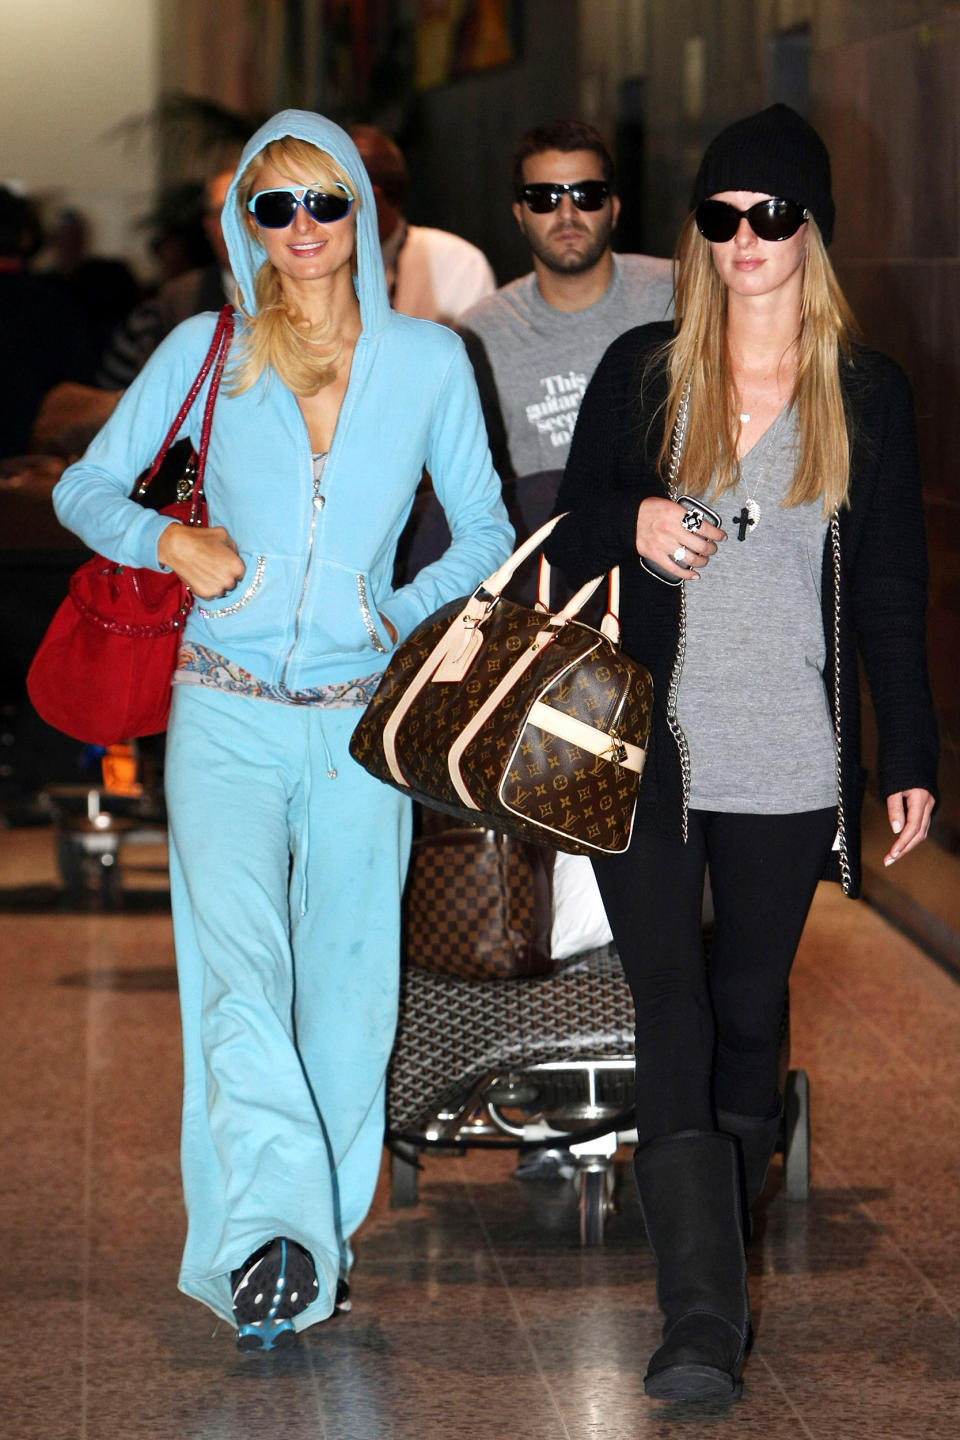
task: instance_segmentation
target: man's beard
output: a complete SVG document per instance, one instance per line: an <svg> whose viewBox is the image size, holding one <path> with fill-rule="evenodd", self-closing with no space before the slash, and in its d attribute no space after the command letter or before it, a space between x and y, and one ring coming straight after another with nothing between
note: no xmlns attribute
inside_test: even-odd
<svg viewBox="0 0 960 1440"><path fill-rule="evenodd" d="M609 247L612 225L608 223L590 239L587 248L581 251L569 251L564 254L558 253L549 239L532 235L525 227L524 232L533 253L546 268L559 275L577 275L592 269ZM585 235L589 236L589 232L581 231Z"/></svg>

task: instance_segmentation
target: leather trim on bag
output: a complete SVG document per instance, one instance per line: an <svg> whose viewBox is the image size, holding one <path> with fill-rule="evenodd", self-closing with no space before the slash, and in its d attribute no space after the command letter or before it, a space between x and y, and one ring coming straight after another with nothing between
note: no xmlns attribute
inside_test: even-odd
<svg viewBox="0 0 960 1440"><path fill-rule="evenodd" d="M538 700L532 705L528 718L529 723L580 748L638 774L642 774L647 752L643 748L620 740L613 734L597 729Z"/></svg>

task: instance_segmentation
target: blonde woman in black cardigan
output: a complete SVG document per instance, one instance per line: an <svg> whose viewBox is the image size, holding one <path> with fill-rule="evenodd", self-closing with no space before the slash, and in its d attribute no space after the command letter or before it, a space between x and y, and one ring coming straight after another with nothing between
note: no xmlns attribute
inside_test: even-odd
<svg viewBox="0 0 960 1440"><path fill-rule="evenodd" d="M625 856L595 861L598 881L637 1010L637 1138L635 1170L665 1318L663 1341L646 1371L646 1391L657 1398L699 1400L738 1393L749 1327L744 1240L781 1124L777 1082L779 1033L789 971L819 878L837 878L851 897L859 892L860 733L857 652L864 662L879 725L878 779L894 836L885 863L892 864L926 837L935 800L937 744L925 649L926 558L911 397L904 376L890 360L856 345L851 316L826 254L834 219L828 155L817 133L789 107L778 105L729 127L706 149L677 251L675 323L629 330L607 350L583 401L557 508L570 513L549 538L547 556L575 583L620 564L624 648L651 669L655 687L654 726L632 844ZM702 891L709 870L716 923L708 964L701 939Z"/></svg>

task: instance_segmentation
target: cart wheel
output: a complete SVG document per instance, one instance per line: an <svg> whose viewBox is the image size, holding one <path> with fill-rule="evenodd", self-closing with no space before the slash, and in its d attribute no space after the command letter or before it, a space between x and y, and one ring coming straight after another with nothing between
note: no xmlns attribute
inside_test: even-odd
<svg viewBox="0 0 960 1440"><path fill-rule="evenodd" d="M810 1193L810 1130L809 1085L807 1074L804 1070L790 1070L786 1078L784 1101L784 1136L783 1159L785 1194L789 1201L807 1201Z"/></svg>
<svg viewBox="0 0 960 1440"><path fill-rule="evenodd" d="M100 896L103 906L108 909L118 909L122 907L123 901L122 874L118 864L116 852L107 852L99 857L100 881Z"/></svg>
<svg viewBox="0 0 960 1440"><path fill-rule="evenodd" d="M610 1192L612 1176L606 1169L592 1169L579 1172L577 1178L579 1193L579 1224L581 1246L603 1245L605 1223L610 1204Z"/></svg>
<svg viewBox="0 0 960 1440"><path fill-rule="evenodd" d="M75 894L84 888L84 857L82 846L76 842L71 833L61 831L56 834L56 855L58 871L64 887L67 891Z"/></svg>
<svg viewBox="0 0 960 1440"><path fill-rule="evenodd" d="M418 1203L418 1186L419 1170L417 1162L417 1149L412 1146L399 1146L391 1151L390 1165L391 1173L391 1191L390 1202L391 1208L406 1208L414 1206Z"/></svg>

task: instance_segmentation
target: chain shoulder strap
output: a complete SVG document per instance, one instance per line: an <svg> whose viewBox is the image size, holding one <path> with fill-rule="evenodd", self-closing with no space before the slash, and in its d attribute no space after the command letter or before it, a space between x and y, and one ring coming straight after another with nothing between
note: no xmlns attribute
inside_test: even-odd
<svg viewBox="0 0 960 1440"><path fill-rule="evenodd" d="M682 800L681 829L683 842L687 843L691 768L688 742L677 716L677 705L686 647L686 587L680 584L677 646L668 686L666 711L668 727L677 746L681 769ZM679 471L688 428L692 382L688 375L682 390L671 442L668 481L668 497L675 501L680 493Z"/></svg>
<svg viewBox="0 0 960 1440"><path fill-rule="evenodd" d="M843 791L840 697L841 664L840 653L840 604L841 588L840 569L841 555L839 514L834 510L829 522L833 573L833 721L835 736L835 752L837 791L838 843L842 888L848 896L852 889L852 877L848 854Z"/></svg>
<svg viewBox="0 0 960 1440"><path fill-rule="evenodd" d="M688 429L692 381L688 375L682 390L671 440L668 480L668 494L670 499L676 501L680 492L679 481L679 471Z"/></svg>

